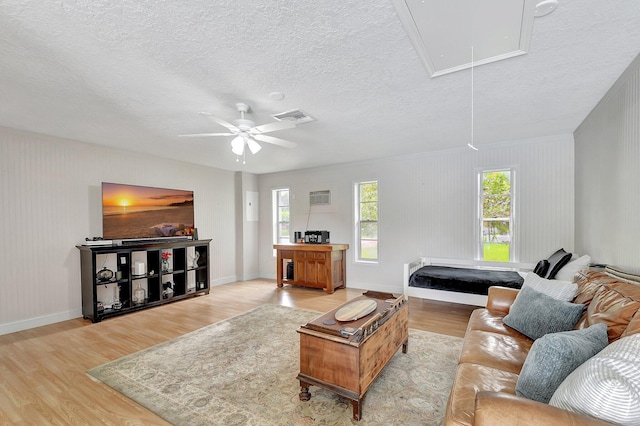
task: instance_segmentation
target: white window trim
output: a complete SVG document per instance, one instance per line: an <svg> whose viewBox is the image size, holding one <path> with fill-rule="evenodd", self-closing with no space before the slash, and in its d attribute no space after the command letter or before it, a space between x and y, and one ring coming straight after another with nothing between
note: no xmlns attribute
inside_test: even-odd
<svg viewBox="0 0 640 426"><path fill-rule="evenodd" d="M498 166L496 167L476 168L476 208L474 224L475 260L482 260L484 249L482 239L482 176L484 172L509 170L511 175L511 183L510 187L511 191L511 227L510 262L519 262L519 219L518 215L519 207L519 203L518 166Z"/></svg>
<svg viewBox="0 0 640 426"><path fill-rule="evenodd" d="M280 244L278 230L278 223L279 225L278 216L278 192L285 190L289 191L289 223L291 227L291 189L288 187L280 187L276 188L272 188L271 192L272 196L272 215L271 219L272 225L272 244ZM272 257L277 257L277 250L273 249Z"/></svg>
<svg viewBox="0 0 640 426"><path fill-rule="evenodd" d="M355 248L354 253L354 263L369 265L379 265L381 257L380 244L380 220L381 216L380 189L380 180L375 178L370 179L365 179L353 182L353 202L352 204L354 221L353 226L354 244ZM377 201L378 205L378 231L377 229L378 237L377 239L378 243L378 256L376 260L362 259L359 257L360 251L360 239L359 216L360 212L359 185L365 183L369 183L372 182L376 182L378 190L378 197Z"/></svg>

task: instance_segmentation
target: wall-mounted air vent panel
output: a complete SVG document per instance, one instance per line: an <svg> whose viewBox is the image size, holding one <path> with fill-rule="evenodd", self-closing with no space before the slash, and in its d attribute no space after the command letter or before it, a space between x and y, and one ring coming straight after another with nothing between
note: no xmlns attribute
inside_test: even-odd
<svg viewBox="0 0 640 426"><path fill-rule="evenodd" d="M297 125L315 121L315 119L299 109L295 109L277 114L271 116L280 121L289 121L293 122Z"/></svg>
<svg viewBox="0 0 640 426"><path fill-rule="evenodd" d="M331 198L329 189L322 191L313 191L309 193L310 206L319 205L327 205L331 203Z"/></svg>

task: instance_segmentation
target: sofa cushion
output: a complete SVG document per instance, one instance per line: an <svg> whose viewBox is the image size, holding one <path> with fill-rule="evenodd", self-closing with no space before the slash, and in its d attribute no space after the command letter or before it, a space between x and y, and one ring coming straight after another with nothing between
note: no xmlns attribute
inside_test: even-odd
<svg viewBox="0 0 640 426"><path fill-rule="evenodd" d="M556 281L557 280L569 281L574 282L576 273L581 270L587 270L591 262L591 259L589 255L584 255L576 259L573 259L560 269L557 273L555 277Z"/></svg>
<svg viewBox="0 0 640 426"><path fill-rule="evenodd" d="M591 324L603 322L610 328L609 333L609 340L612 342L618 339L627 327L633 316L640 308L640 302L624 296L619 291L603 286L595 295L587 310L588 323Z"/></svg>
<svg viewBox="0 0 640 426"><path fill-rule="evenodd" d="M549 263L549 267L546 274L543 278L549 279L553 279L561 268L565 266L571 259L573 253L568 253L563 249L561 248L554 253L547 259Z"/></svg>
<svg viewBox="0 0 640 426"><path fill-rule="evenodd" d="M445 425L472 425L474 416L476 394L480 391L492 391L509 393L513 395L515 391L515 386L518 378L517 374L503 371L499 369L468 363L461 363L458 367L447 405L445 421Z"/></svg>
<svg viewBox="0 0 640 426"><path fill-rule="evenodd" d="M640 361L640 334L635 334L614 342L572 372L562 383L553 395L550 401L550 405L595 417L618 424L629 425L636 425L640 424Z"/></svg>
<svg viewBox="0 0 640 426"><path fill-rule="evenodd" d="M607 282L614 282L613 278L608 277L602 273L595 271L583 271L577 271L575 281L578 285L578 292L573 302L588 305L599 288Z"/></svg>
<svg viewBox="0 0 640 426"><path fill-rule="evenodd" d="M470 363L482 365L510 372L515 374L519 373L526 358L533 341L519 333L515 336L476 330L468 330L465 336L460 356L459 363Z"/></svg>
<svg viewBox="0 0 640 426"><path fill-rule="evenodd" d="M605 324L597 324L586 329L547 334L534 342L524 363L516 385L516 395L541 402L548 403L555 391L567 376L579 366L600 351L608 344L607 329Z"/></svg>
<svg viewBox="0 0 640 426"><path fill-rule="evenodd" d="M524 337L521 333L505 325L503 321L505 313L492 312L487 309L477 309L472 312L467 327L467 332L471 330L485 331L520 338Z"/></svg>
<svg viewBox="0 0 640 426"><path fill-rule="evenodd" d="M578 285L572 282L568 281L550 280L542 278L535 274L528 273L524 280L523 287L528 286L555 299L570 302L575 298L578 290Z"/></svg>
<svg viewBox="0 0 640 426"><path fill-rule="evenodd" d="M557 300L530 287L523 287L518 296L511 307L509 314L504 317L504 323L530 338L534 340L548 333L571 330L581 317L584 309L584 305Z"/></svg>
<svg viewBox="0 0 640 426"><path fill-rule="evenodd" d="M597 323L603 323L607 324L610 343L620 338L627 329L632 319L640 308L640 286L619 280L598 272L590 271L586 273L578 273L579 292L575 300L585 300L588 305L586 312L576 326L577 329L584 328ZM594 284L598 284L596 288L592 288Z"/></svg>
<svg viewBox="0 0 640 426"><path fill-rule="evenodd" d="M624 332L622 333L621 338L628 336L633 334L640 333L640 311L638 311L632 318Z"/></svg>

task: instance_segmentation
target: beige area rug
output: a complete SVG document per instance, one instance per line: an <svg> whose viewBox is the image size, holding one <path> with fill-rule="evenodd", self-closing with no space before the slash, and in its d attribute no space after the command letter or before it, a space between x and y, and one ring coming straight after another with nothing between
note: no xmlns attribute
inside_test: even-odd
<svg viewBox="0 0 640 426"><path fill-rule="evenodd" d="M316 312L273 305L265 305L251 311L203 328L180 337L89 370L89 375L115 389L170 422L177 425L401 425L441 425L463 339L411 329L407 354L398 351L367 392L363 405L363 419L359 422L353 422L351 402L314 386L310 388L312 399L306 402L299 401L299 383L296 379L299 368L299 336L296 329L320 315Z"/></svg>

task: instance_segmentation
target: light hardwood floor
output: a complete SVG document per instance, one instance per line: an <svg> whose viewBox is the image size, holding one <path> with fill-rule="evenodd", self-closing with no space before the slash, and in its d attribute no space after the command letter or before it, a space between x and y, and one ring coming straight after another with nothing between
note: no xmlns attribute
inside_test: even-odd
<svg viewBox="0 0 640 426"><path fill-rule="evenodd" d="M21 332L0 336L0 424L36 425L67 424L94 425L163 425L167 423L154 414L101 383L94 382L85 373L88 369L176 337L267 303L284 305L323 312L328 311L361 294L362 290L349 288L341 289L330 295L320 290L288 286L278 290L273 280L254 280L213 287L210 294L106 320L95 324L80 318ZM410 328L463 337L470 314L474 307L411 298L409 304Z"/></svg>

